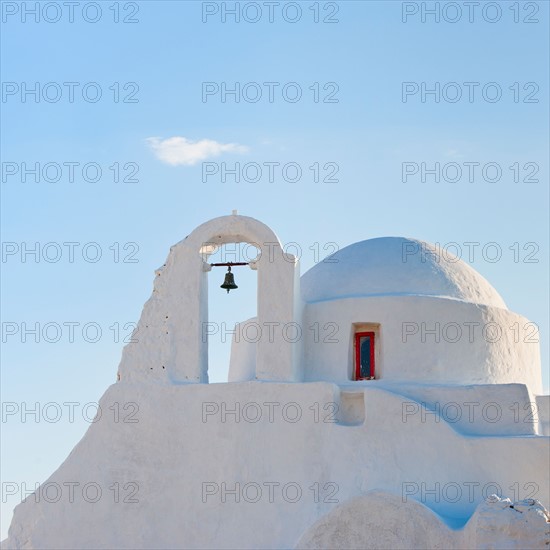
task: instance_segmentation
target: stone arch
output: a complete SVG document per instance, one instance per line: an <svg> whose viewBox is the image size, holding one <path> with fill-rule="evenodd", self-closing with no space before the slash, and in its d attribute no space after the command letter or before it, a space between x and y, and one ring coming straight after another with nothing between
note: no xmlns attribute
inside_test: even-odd
<svg viewBox="0 0 550 550"><path fill-rule="evenodd" d="M138 343L129 349L130 344L125 347L120 369L123 379L135 379L138 371L144 376L158 378L167 383L198 382L208 383L208 343L203 329L208 321L208 295L207 272L211 269L199 252L205 244L251 243L262 251L253 268L258 271L257 311L258 323L267 329L258 342L256 352L256 378L262 380L293 381L302 379L299 367L301 354L301 339L297 342L288 342L282 329L287 323L301 322L301 302L299 286L299 264L297 258L284 252L279 239L269 227L253 218L234 214L213 219L199 226L183 240L172 247L165 265L157 271L153 295L145 305L138 327Z"/></svg>

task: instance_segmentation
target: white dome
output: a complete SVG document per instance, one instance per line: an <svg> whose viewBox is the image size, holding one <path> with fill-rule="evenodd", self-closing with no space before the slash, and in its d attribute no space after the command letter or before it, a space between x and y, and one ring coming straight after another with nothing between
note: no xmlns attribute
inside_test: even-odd
<svg viewBox="0 0 550 550"><path fill-rule="evenodd" d="M385 237L362 241L343 248L319 263L304 274L301 279L302 296L307 303L353 297L396 295L433 296L460 300L466 302L502 308L506 308L504 301L488 281L467 264L448 252L423 241L398 237Z"/></svg>

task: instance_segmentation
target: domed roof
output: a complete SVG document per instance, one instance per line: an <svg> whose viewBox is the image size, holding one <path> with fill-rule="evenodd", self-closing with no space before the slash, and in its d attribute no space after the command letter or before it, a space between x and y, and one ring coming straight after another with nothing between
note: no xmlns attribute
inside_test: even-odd
<svg viewBox="0 0 550 550"><path fill-rule="evenodd" d="M301 277L302 296L308 303L342 298L393 295L436 296L502 308L506 308L504 301L488 281L467 264L444 249L422 241L398 237L385 237L362 241L343 248L314 266Z"/></svg>

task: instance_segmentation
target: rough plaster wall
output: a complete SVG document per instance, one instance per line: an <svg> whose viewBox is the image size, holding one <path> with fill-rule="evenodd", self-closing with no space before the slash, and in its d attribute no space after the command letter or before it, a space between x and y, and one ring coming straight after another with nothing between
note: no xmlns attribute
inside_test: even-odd
<svg viewBox="0 0 550 550"><path fill-rule="evenodd" d="M452 428L465 435L509 435L534 435L538 433L540 421L536 413L536 403L524 384L499 384L455 386L396 383L384 383L380 381L373 387L380 387L396 394L410 398L411 402L404 401L404 417L417 414L418 407L423 407L427 410L424 414L427 423L433 424L446 421Z"/></svg>
<svg viewBox="0 0 550 550"><path fill-rule="evenodd" d="M145 303L134 338L137 342L126 344L119 369L121 380L163 383L208 382L208 345L204 333L204 323L208 321L207 275L203 258L199 252L206 242L217 246L231 242L247 242L257 245L262 255L256 263L258 271L258 319L260 324L273 323L278 327L294 322L302 322L294 317L301 299L299 288L299 264L295 257L283 252L278 238L268 227L253 218L234 215L214 219L198 227L187 237L172 247L165 265L157 270L152 297ZM287 341L279 327L271 341L263 338L257 345L256 373L257 379L288 381L302 379L301 366L301 341L294 343Z"/></svg>
<svg viewBox="0 0 550 550"><path fill-rule="evenodd" d="M378 491L373 491L364 496L355 498L339 506L312 526L301 538L296 548L301 550L312 549L347 549L351 550L372 549L448 549L461 548L461 537L446 527L434 513L421 504L414 502L404 504L399 496Z"/></svg>
<svg viewBox="0 0 550 550"><path fill-rule="evenodd" d="M422 505L454 519L469 518L482 498L469 499L466 490L458 502L440 502L419 490L403 496L403 487L424 483L429 488L446 484L496 483L503 487L536 483L540 495L548 495L548 438L532 436L509 423L504 428L523 435L499 438L484 425L454 427L446 422L428 423L418 414L403 421L403 404L412 399L489 399L489 395L481 388L417 388L402 396L394 389L358 384L342 393L334 383L285 384L256 382L204 385L181 382L207 382L207 351L200 327L207 318L207 284L199 249L205 241L221 244L229 242L279 242L269 228L250 218L231 216L209 221L172 248L165 265L156 272L153 294L145 305L134 343L125 346L119 372L123 381L109 388L99 404L106 413L114 403L138 403L138 423L115 422L108 413L90 427L85 436L47 482L99 483L105 496L95 503L63 499L53 504L31 497L17 507L4 548L292 548L310 527L327 516L339 503L314 500L308 488L314 483L338 482L338 502L347 502L375 490L389 493L370 511L369 524L379 530L364 543L365 532L350 525L349 516L336 514L349 527L340 533L351 546L361 543L381 547L454 547L453 533ZM351 322L381 322L381 374L388 379L458 383L523 382L536 394L541 374L538 350L504 340L493 348L485 345L436 347L424 344L399 350L402 320L431 321L527 321L505 310L499 296L470 269L430 265L435 277L427 277L422 266L413 278L408 267L401 274L403 281L436 284L428 290L499 307L486 307L438 298L394 296L308 304L309 321L338 322L347 332ZM259 295L258 321L301 321L298 265L289 255L276 265L258 262L258 282L267 292ZM235 350L234 371L249 378L252 363L257 377L269 380L301 380L301 342L293 347L280 340L275 344ZM203 502L202 483L297 482L305 494L300 501L223 502L218 498ZM350 354L348 333L338 346L307 346L305 357L309 380L345 381ZM204 404L236 410L249 403L264 409L259 421L204 419ZM487 526L502 521L485 510L464 533L470 543L489 549L496 536ZM296 404L303 414L298 421L270 420L265 403ZM114 503L108 487L133 481L139 485L138 503ZM529 544L540 540L538 525L533 539L521 530L527 528L514 514L503 523L509 537ZM495 399L504 409L510 399L525 398L523 389L503 387ZM336 406L336 422L327 422L325 405ZM383 255L375 269L389 274ZM348 512L359 519L361 504ZM317 422L312 417L316 405L321 407ZM472 437L473 433L492 433L493 437ZM272 288L281 288L284 300ZM529 518L541 519L537 511Z"/></svg>
<svg viewBox="0 0 550 550"><path fill-rule="evenodd" d="M539 434L541 435L550 436L550 395L540 395L536 397L536 413L538 418L539 424Z"/></svg>
<svg viewBox="0 0 550 550"><path fill-rule="evenodd" d="M375 489L406 497L403 506L421 502L443 516L468 519L484 496L479 491L487 482L498 483L503 490L515 483L537 482L539 496L548 495L548 437L465 437L445 423L427 424L418 414L403 422L402 401L407 398L374 388L364 393L364 422L351 425L337 411L335 423L327 421L326 403L341 406L340 388L330 383L288 384L259 382L223 384L154 385L120 383L111 386L99 403L104 414L89 430L48 482L99 483L105 494L96 504L63 498L55 504L30 499L16 507L5 548L14 548L293 548L305 531L339 504ZM277 498L270 503L266 491L259 502L222 502L219 494L202 502L202 482L226 483L298 483L304 494L296 504ZM474 500L470 501L466 489L457 503L436 502L420 490L403 492L404 483L423 483L429 488L448 483L479 483ZM138 504L113 503L110 488L115 483L138 482ZM137 423L115 422L109 408L115 403L138 403ZM326 492L316 502L309 487L316 483L336 482L338 502L325 502ZM242 411L239 423L230 413L222 422L221 411L204 418L204 404ZM285 403L297 404L303 415L295 422L284 420L280 414ZM256 421L243 421L242 410L249 403L258 405L264 414ZM272 423L264 403L279 403ZM318 403L320 415L316 422L311 407Z"/></svg>
<svg viewBox="0 0 550 550"><path fill-rule="evenodd" d="M536 500L525 500L513 503L508 499L502 499L495 495L490 496L480 504L464 529L451 530L429 509L418 503L403 503L399 496L378 491L373 491L364 496L353 499L336 508L309 528L301 538L296 548L301 550L333 548L352 549L462 549L544 549L550 545L550 517L547 510Z"/></svg>
<svg viewBox="0 0 550 550"><path fill-rule="evenodd" d="M535 394L541 393L540 343L529 338L517 338L517 333L508 328L516 323L522 328L529 320L505 309L477 305L449 299L421 296L379 296L326 301L305 305L304 325L308 327L318 323L320 337L315 342L315 334L312 330L304 331L304 364L306 380L329 380L342 383L349 381L348 372L352 357L349 333L353 323L380 323L380 360L376 367L376 377L385 380L451 384L493 384L524 383ZM487 331L494 326L502 327L498 338ZM326 327L338 327L338 332L329 339ZM454 332L454 325L460 326L461 333ZM427 332L436 329L436 335Z"/></svg>
<svg viewBox="0 0 550 550"><path fill-rule="evenodd" d="M488 281L465 262L449 254L438 254L437 249L434 245L417 240L400 237L383 237L363 241L347 246L317 264L305 273L302 278L302 294L307 303L337 298L382 295L419 295L448 297L472 303L488 305L501 308L506 308L504 301Z"/></svg>
<svg viewBox="0 0 550 550"><path fill-rule="evenodd" d="M238 335L248 335L246 327L249 323L255 329L258 325L258 320L256 316L241 323L233 336L232 340L230 361L228 377L228 382L241 382L254 380L256 375L256 358L257 344L252 340L248 340L244 338L237 339Z"/></svg>
<svg viewBox="0 0 550 550"><path fill-rule="evenodd" d="M480 504L465 528L465 538L473 548L490 550L513 549L523 550L530 549L542 549L550 547L550 516L544 506L537 499L529 499L513 502L509 499L492 495Z"/></svg>

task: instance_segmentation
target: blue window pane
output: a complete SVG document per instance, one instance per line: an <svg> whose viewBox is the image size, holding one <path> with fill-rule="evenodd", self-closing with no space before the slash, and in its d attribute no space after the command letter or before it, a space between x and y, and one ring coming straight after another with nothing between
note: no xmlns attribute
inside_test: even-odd
<svg viewBox="0 0 550 550"><path fill-rule="evenodd" d="M360 374L361 378L366 378L371 376L371 338L367 336L360 339Z"/></svg>

